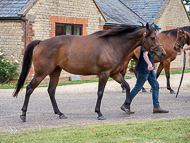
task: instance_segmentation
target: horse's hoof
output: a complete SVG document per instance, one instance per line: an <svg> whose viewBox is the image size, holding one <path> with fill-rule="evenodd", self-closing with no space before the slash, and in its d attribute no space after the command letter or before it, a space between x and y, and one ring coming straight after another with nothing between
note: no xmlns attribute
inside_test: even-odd
<svg viewBox="0 0 190 143"><path fill-rule="evenodd" d="M63 114L58 117L61 119L67 119L67 117Z"/></svg>
<svg viewBox="0 0 190 143"><path fill-rule="evenodd" d="M20 119L24 122L26 122L26 116L20 115Z"/></svg>
<svg viewBox="0 0 190 143"><path fill-rule="evenodd" d="M172 90L170 90L170 94L177 94Z"/></svg>
<svg viewBox="0 0 190 143"><path fill-rule="evenodd" d="M122 93L126 93L126 89L123 90L122 88Z"/></svg>
<svg viewBox="0 0 190 143"><path fill-rule="evenodd" d="M146 89L142 89L142 92L147 92L147 90Z"/></svg>
<svg viewBox="0 0 190 143"><path fill-rule="evenodd" d="M99 120L105 120L107 119L103 116L99 116L98 119Z"/></svg>
<svg viewBox="0 0 190 143"><path fill-rule="evenodd" d="M130 109L126 109L128 108L124 107L124 104L119 108L122 110L129 116L131 112L130 113Z"/></svg>

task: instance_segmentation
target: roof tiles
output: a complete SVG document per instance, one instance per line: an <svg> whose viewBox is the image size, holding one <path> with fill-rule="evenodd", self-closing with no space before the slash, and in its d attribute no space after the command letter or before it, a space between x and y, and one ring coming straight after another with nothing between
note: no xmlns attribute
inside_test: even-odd
<svg viewBox="0 0 190 143"><path fill-rule="evenodd" d="M107 20L107 23L124 24L130 24L141 25L140 21L141 22L145 24L145 21L135 13L129 9L126 5L119 0L96 0L96 1Z"/></svg>
<svg viewBox="0 0 190 143"><path fill-rule="evenodd" d="M22 17L17 15L20 10L27 4L29 0L1 0L0 3L0 10L1 8L0 13L0 17L9 18L19 18Z"/></svg>
<svg viewBox="0 0 190 143"><path fill-rule="evenodd" d="M156 15L162 6L165 0L120 0L122 1L132 10L142 18L146 21L150 23L154 21L153 20Z"/></svg>

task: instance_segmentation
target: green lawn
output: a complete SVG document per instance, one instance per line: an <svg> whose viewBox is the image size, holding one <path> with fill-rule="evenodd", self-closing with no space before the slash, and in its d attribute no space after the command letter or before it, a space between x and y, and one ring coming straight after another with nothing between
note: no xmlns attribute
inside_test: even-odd
<svg viewBox="0 0 190 143"><path fill-rule="evenodd" d="M93 79L82 80L74 81L62 82L57 85L59 86L68 85L77 84L90 83L94 82L98 82L98 78L91 78ZM6 83L8 84L0 84L0 89L12 89L16 87L16 84L10 83ZM182 70L177 70L173 71L170 71L170 74L181 74L182 72ZM48 87L48 83L46 84L40 84L39 87ZM190 69L184 69L186 70L183 72L188 73L190 72ZM129 76L125 76L125 79L131 79L131 77ZM165 75L165 72L163 71L162 70L161 75ZM107 80L110 81L114 79L110 78ZM25 85L24 88L26 87Z"/></svg>
<svg viewBox="0 0 190 143"><path fill-rule="evenodd" d="M33 143L33 142L38 143L67 143L79 142L84 143L100 143L98 142L107 143L117 143L115 142L122 143L126 142L147 143L190 143L190 118L180 118L178 119L173 119L151 120L135 121L131 121L112 123L100 124L80 126L68 127L57 128L45 129L34 130L24 131L20 131L13 134L9 133L0 133L0 142L3 143L20 143L20 142L24 143L28 142Z"/></svg>
<svg viewBox="0 0 190 143"><path fill-rule="evenodd" d="M91 79L81 80L75 81L61 82L57 85L59 86L68 85L77 84L90 83L94 82L98 82L99 79L97 78L93 78ZM8 84L0 84L0 89L12 89L16 87L16 84L10 83L6 83ZM40 84L39 87L48 87L49 83L45 84ZM131 79L131 77L129 76L125 76L125 79ZM108 81L112 81L114 79L110 78L109 77ZM26 87L25 85L24 88Z"/></svg>

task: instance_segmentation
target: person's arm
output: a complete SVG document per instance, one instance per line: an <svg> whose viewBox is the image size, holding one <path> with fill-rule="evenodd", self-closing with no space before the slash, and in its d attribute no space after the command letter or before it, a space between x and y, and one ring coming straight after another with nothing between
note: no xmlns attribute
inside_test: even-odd
<svg viewBox="0 0 190 143"><path fill-rule="evenodd" d="M147 51L143 51L143 57L146 62L148 65L148 70L151 71L153 70L153 68L152 64L149 59L148 54L148 52Z"/></svg>
<svg viewBox="0 0 190 143"><path fill-rule="evenodd" d="M186 47L180 50L183 52L186 50L190 50L190 45Z"/></svg>

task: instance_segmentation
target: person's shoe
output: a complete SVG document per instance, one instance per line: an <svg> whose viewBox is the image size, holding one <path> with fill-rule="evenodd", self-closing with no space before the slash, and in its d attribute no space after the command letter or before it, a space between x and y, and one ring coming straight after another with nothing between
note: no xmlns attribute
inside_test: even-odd
<svg viewBox="0 0 190 143"><path fill-rule="evenodd" d="M158 107L154 107L153 109L153 113L168 113L169 111L162 109L159 105Z"/></svg>
<svg viewBox="0 0 190 143"><path fill-rule="evenodd" d="M119 108L128 114L128 110L130 109L127 109L125 104L124 104ZM130 114L134 114L135 112L130 111Z"/></svg>

